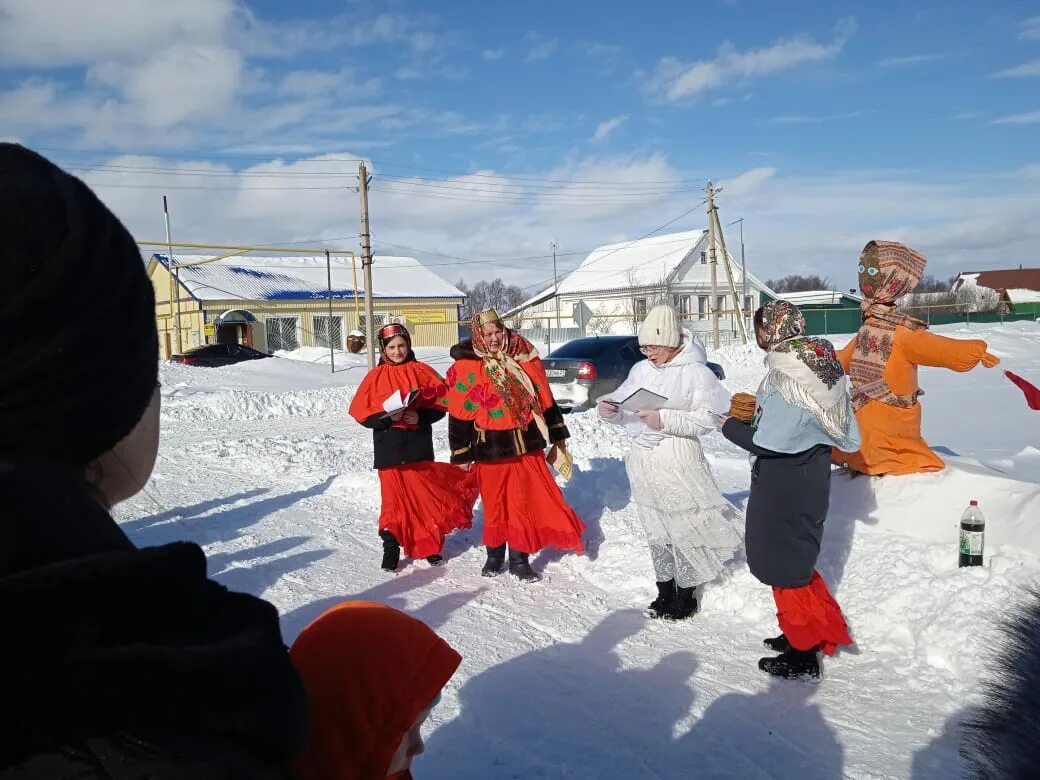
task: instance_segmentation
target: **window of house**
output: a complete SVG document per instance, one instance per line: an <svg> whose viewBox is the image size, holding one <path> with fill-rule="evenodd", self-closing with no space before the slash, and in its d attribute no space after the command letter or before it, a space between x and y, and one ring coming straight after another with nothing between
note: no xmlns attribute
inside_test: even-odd
<svg viewBox="0 0 1040 780"><path fill-rule="evenodd" d="M636 298L634 302L635 316L641 319L645 318L647 314L647 298Z"/></svg>
<svg viewBox="0 0 1040 780"><path fill-rule="evenodd" d="M688 295L674 295L674 305L681 318L687 318L692 315L691 304L692 297Z"/></svg>
<svg viewBox="0 0 1040 780"><path fill-rule="evenodd" d="M727 307L726 302L726 295L718 295L717 298L717 304L716 302L717 309L720 313L720 314L726 311Z"/></svg>
<svg viewBox="0 0 1040 780"><path fill-rule="evenodd" d="M315 346L326 348L343 349L343 316L314 315L312 319L312 326Z"/></svg>
<svg viewBox="0 0 1040 780"><path fill-rule="evenodd" d="M707 252L705 251L701 251L700 254L700 260L701 264L706 264L707 262Z"/></svg>
<svg viewBox="0 0 1040 780"><path fill-rule="evenodd" d="M700 295L698 298L698 318L702 320L707 319L709 314L709 297L705 295Z"/></svg>
<svg viewBox="0 0 1040 780"><path fill-rule="evenodd" d="M373 318L373 322L374 330L377 330L388 322L387 315L384 313L374 313ZM368 333L368 328L366 315L363 313L359 315L359 329L366 334Z"/></svg>
<svg viewBox="0 0 1040 780"><path fill-rule="evenodd" d="M298 329L299 317L265 317L266 341L267 349L270 353L279 350L294 350L299 348Z"/></svg>
<svg viewBox="0 0 1040 780"><path fill-rule="evenodd" d="M754 296L750 295L745 296L744 314L747 315L753 314L756 308L754 301Z"/></svg>

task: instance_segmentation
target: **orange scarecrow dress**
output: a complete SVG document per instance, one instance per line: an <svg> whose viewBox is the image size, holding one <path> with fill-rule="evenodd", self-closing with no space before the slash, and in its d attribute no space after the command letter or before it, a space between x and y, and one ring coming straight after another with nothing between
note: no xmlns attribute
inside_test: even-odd
<svg viewBox="0 0 1040 780"><path fill-rule="evenodd" d="M290 649L290 657L303 682L309 703L308 738L293 764L294 776L303 780L382 780L406 733L448 682L461 662L461 655L424 623L397 610L376 602L344 602L328 610L302 631ZM409 771L393 776L398 780L412 777Z"/></svg>
<svg viewBox="0 0 1040 780"><path fill-rule="evenodd" d="M863 324L856 337L836 355L852 381L852 397L862 441L861 449L853 454L834 450L833 461L858 472L870 475L901 475L942 470L946 465L924 440L921 431L921 406L919 401L918 366L941 367L965 373L981 363L989 368L1000 361L988 352L985 341L952 339L928 332L926 323L896 310L894 302L917 287L927 261L923 255L897 242L871 241L864 248L859 265L860 285L865 297L862 304Z"/></svg>
<svg viewBox="0 0 1040 780"><path fill-rule="evenodd" d="M517 333L509 332L507 347L497 359L482 358L468 339L452 348L452 356L456 361L447 374L448 392L439 404L449 412L449 440L454 464L474 463L484 509L484 545L492 549L506 543L510 549L530 554L546 547L583 552L582 535L586 527L564 498L548 468L544 451L547 446L565 441L570 435L549 388L544 368L533 345ZM507 375L509 371L523 370L524 378ZM524 388L530 384L533 394Z"/></svg>
<svg viewBox="0 0 1040 780"><path fill-rule="evenodd" d="M454 530L471 527L473 507L478 493L476 478L457 466L434 460L431 425L446 415L436 404L447 392L446 384L432 368L412 358L403 363L394 364L384 361L366 375L350 406L349 413L360 423L373 429L376 468L379 474L381 490L381 510L377 530L389 530L399 542L406 555L414 560L440 554L445 536ZM396 391L405 396L415 390L420 392L413 408L418 414L418 423L410 425L400 420L392 422L383 411L383 402Z"/></svg>

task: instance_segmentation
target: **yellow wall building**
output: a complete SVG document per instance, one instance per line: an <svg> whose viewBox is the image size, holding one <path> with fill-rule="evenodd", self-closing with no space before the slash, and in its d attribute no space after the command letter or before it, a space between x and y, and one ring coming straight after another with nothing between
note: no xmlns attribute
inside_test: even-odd
<svg viewBox="0 0 1040 780"><path fill-rule="evenodd" d="M331 321L329 309L329 269L324 256L236 256L205 264L176 267L202 258L195 256L175 256L174 268L180 283L172 284L168 256L153 253L146 267L154 288L161 357L165 358L208 343L242 343L267 352L305 347L344 348L347 334L353 330L365 331L363 289L355 290L351 259L331 259ZM412 258L375 256L373 266L375 328L393 321L404 323L411 331L414 347L449 346L459 341L458 314L466 295ZM174 326L180 306L180 345Z"/></svg>

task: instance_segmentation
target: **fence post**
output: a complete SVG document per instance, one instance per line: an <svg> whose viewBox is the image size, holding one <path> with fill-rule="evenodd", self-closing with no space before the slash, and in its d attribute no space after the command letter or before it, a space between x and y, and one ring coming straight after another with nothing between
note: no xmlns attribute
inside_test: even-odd
<svg viewBox="0 0 1040 780"><path fill-rule="evenodd" d="M828 322L828 309L824 308L824 330L823 335L828 335L830 332Z"/></svg>

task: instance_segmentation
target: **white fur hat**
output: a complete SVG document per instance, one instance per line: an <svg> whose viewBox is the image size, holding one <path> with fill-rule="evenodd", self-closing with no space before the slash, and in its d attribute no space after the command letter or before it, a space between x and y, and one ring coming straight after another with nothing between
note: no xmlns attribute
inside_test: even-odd
<svg viewBox="0 0 1040 780"><path fill-rule="evenodd" d="M677 312L670 306L663 304L652 308L639 328L638 337L640 346L659 346L675 348L681 344L681 334Z"/></svg>

